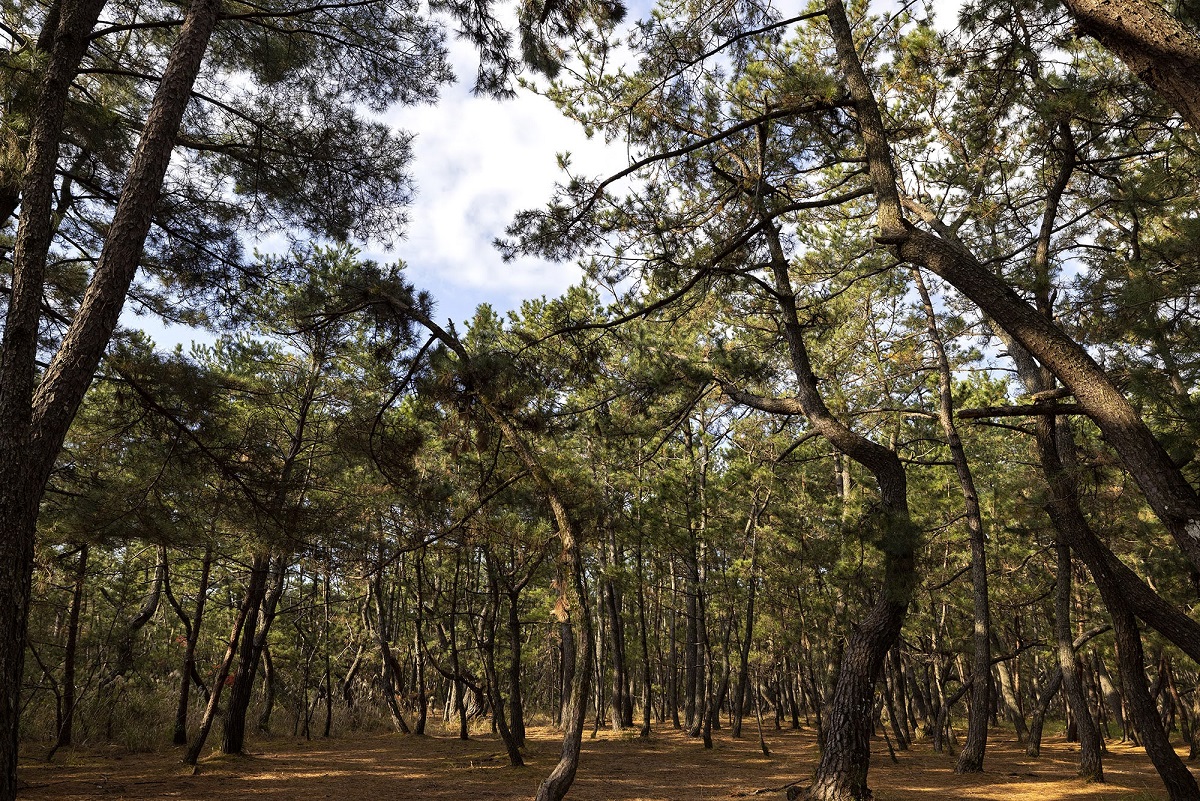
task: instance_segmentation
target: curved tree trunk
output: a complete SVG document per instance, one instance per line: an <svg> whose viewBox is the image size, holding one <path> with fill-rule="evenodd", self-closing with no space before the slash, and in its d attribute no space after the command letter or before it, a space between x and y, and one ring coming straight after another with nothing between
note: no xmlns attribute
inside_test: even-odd
<svg viewBox="0 0 1200 801"><path fill-rule="evenodd" d="M192 675L195 671L195 654L206 603L209 580L213 558L213 547L206 546L201 566L201 573L192 615L190 621L185 621L186 637L185 653L181 673L179 694L174 724L173 741L175 745L187 745L187 723Z"/></svg>
<svg viewBox="0 0 1200 801"><path fill-rule="evenodd" d="M915 546L919 536L909 517L904 467L894 452L856 433L834 417L821 397L805 344L786 258L775 224L764 209L760 208L776 293L797 390L796 399L760 399L726 385L725 393L735 400L768 411L805 414L813 428L842 452L868 469L877 480L881 504L869 522L884 554L884 575L876 603L849 636L839 668L833 696L826 715L823 751L808 797L822 801L845 801L871 798L866 779L870 760L869 741L873 726L874 688L886 656L897 640L915 585ZM836 37L840 51L846 36Z"/></svg>
<svg viewBox="0 0 1200 801"><path fill-rule="evenodd" d="M973 687L968 719L968 736L955 767L955 773L972 773L982 771L988 731L987 716L990 682L991 653L990 648L991 625L990 621L985 532L973 477L953 416L952 380L949 362L937 323L935 311L927 289L919 270L914 269L913 274L926 316L928 339L933 350L937 367L939 396L938 417L949 447L964 501L964 513L969 534L974 617L972 671L978 678Z"/></svg>

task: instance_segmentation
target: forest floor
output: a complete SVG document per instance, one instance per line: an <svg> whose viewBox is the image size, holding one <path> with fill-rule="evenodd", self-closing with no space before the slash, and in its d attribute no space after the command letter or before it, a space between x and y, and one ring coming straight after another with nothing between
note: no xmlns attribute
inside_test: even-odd
<svg viewBox="0 0 1200 801"><path fill-rule="evenodd" d="M21 762L19 799L26 801L89 799L180 799L184 801L230 801L252 797L258 801L377 800L388 799L513 801L529 799L557 759L561 739L556 730L546 727L530 729L526 768L509 768L501 743L489 734L464 742L450 736L358 735L328 739L276 738L253 742L247 755L204 758L195 774L179 762L181 750L134 754L118 748L84 748L60 751L51 763L31 758ZM772 757L761 754L753 724L742 740L731 740L726 729L714 733L714 750L704 751L700 742L668 728L656 730L649 740L640 740L633 731L617 734L602 730L595 739L585 738L580 771L568 798L577 801L676 801L680 799L783 798L786 786L814 773L816 756L815 734L812 730L766 732ZM954 799L995 799L999 801L1055 801L1059 799L1145 801L1167 797L1143 750L1112 742L1105 760L1106 784L1087 785L1074 778L1078 749L1059 737L1046 737L1040 760L1028 759L1008 731L992 731L984 773L965 777L953 774L954 759L920 742L892 763L882 738L874 741L870 783L879 801L950 801Z"/></svg>

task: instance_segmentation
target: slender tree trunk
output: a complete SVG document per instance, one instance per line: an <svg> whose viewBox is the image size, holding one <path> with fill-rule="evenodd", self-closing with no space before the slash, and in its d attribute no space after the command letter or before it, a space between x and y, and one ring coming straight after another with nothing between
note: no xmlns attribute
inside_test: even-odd
<svg viewBox="0 0 1200 801"><path fill-rule="evenodd" d="M254 598L260 598L267 579L266 572L252 569L248 586L232 626L227 645L227 651L218 669L208 703L196 737L187 751L183 760L185 764L196 765L216 715L221 694L238 651L238 646L247 619L250 615Z"/></svg>
<svg viewBox="0 0 1200 801"><path fill-rule="evenodd" d="M505 714L505 703L501 693L498 673L496 669L495 644L498 628L496 620L499 614L501 603L499 583L496 574L499 569L492 559L486 556L487 562L489 586L489 605L482 622L483 637L482 646L485 673L490 702L493 709L493 718L506 751L511 766L520 767L524 765L520 750L520 746L508 725Z"/></svg>
<svg viewBox="0 0 1200 801"><path fill-rule="evenodd" d="M196 670L195 656L206 603L209 580L213 558L213 548L209 544L205 549L201 565L201 573L191 620L187 627L184 659L181 671L180 687L174 725L173 741L175 745L187 745L187 722L189 710L191 679Z"/></svg>
<svg viewBox="0 0 1200 801"><path fill-rule="evenodd" d="M676 585L677 580L675 566L671 563L671 576L672 604L668 617L668 633L669 641L668 662L666 696L672 725L676 729L682 728L679 712L679 697L678 680L679 674L677 628L677 622L678 612L677 608L678 596Z"/></svg>
<svg viewBox="0 0 1200 801"><path fill-rule="evenodd" d="M263 706L256 727L258 731L264 735L270 735L270 728L276 697L276 674L269 644L262 651L263 677L263 687L264 693Z"/></svg>
<svg viewBox="0 0 1200 801"><path fill-rule="evenodd" d="M972 672L980 677L973 688L968 719L968 736L955 767L955 773L973 773L982 771L988 731L987 714L989 682L981 679L990 675L991 654L990 647L991 628L989 606L985 533L975 484L953 416L952 380L949 362L937 323L934 307L920 271L913 269L914 281L919 292L926 317L929 343L933 350L938 373L939 402L938 417L949 448L964 499L964 511L970 543L974 625L973 640Z"/></svg>
<svg viewBox="0 0 1200 801"><path fill-rule="evenodd" d="M642 723L639 733L640 738L648 738L651 732L652 696L652 676L648 638L646 610L644 566L642 544L639 539L637 555L637 593L639 632L641 651L642 693Z"/></svg>
<svg viewBox="0 0 1200 801"><path fill-rule="evenodd" d="M1080 777L1089 782L1104 782L1102 762L1103 745L1098 728L1092 718L1080 680L1079 672L1071 635L1070 612L1072 592L1072 566L1069 546L1059 541L1057 547L1057 586L1055 600L1055 631L1057 643L1057 653L1063 689L1072 715L1076 723L1080 744Z"/></svg>
<svg viewBox="0 0 1200 801"><path fill-rule="evenodd" d="M733 699L733 721L731 731L731 736L739 739L742 735L742 725L749 685L749 658L752 641L755 607L757 552L754 522L759 510L756 506L747 525L751 551L748 581L744 635L740 644L738 677Z"/></svg>
<svg viewBox="0 0 1200 801"><path fill-rule="evenodd" d="M80 546L68 619L67 640L64 651L64 664L62 684L62 704L63 714L59 729L56 747L69 746L73 740L73 727L76 704L76 679L75 675L80 613L82 604L89 552L89 545L85 543Z"/></svg>
<svg viewBox="0 0 1200 801"><path fill-rule="evenodd" d="M522 639L519 611L519 592L517 588L510 587L507 592L507 617L510 657L508 677L510 717L510 729L515 743L520 749L525 746L524 700L521 684Z"/></svg>
<svg viewBox="0 0 1200 801"><path fill-rule="evenodd" d="M134 616L124 623L116 637L116 642L114 647L115 655L108 673L98 686L104 687L110 684L118 678L126 675L129 670L133 668L135 661L134 649L137 635L152 618L159 605L164 585L167 579L166 548L160 545L156 550L156 566L151 586L138 611Z"/></svg>

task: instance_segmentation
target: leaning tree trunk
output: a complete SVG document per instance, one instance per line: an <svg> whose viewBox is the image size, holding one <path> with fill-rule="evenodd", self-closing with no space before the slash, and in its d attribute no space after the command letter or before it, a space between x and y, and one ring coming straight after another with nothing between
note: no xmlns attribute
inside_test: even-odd
<svg viewBox="0 0 1200 801"><path fill-rule="evenodd" d="M558 487L511 421L487 400L482 398L482 403L489 416L501 430L507 442L546 495L559 530L560 550L556 583L559 593L554 609L563 644L564 682L570 688L562 718L564 730L562 750L557 764L538 788L535 801L562 801L572 784L578 768L592 668L592 620L587 601L582 555L582 533L570 509L560 494ZM459 345L459 356L466 356Z"/></svg>
<svg viewBox="0 0 1200 801"><path fill-rule="evenodd" d="M1191 773L1173 749L1158 713L1158 709L1147 687L1143 650L1139 630L1133 615L1119 603L1110 606L1107 600L1115 631L1121 682L1144 747L1166 788L1171 801L1197 801L1200 797L1200 789Z"/></svg>
<svg viewBox="0 0 1200 801"><path fill-rule="evenodd" d="M1067 0L1066 4L1081 32L1091 36L1119 57L1132 72L1158 92L1196 131L1200 133L1200 37L1155 0Z"/></svg>
<svg viewBox="0 0 1200 801"><path fill-rule="evenodd" d="M205 712L196 737L184 756L183 763L195 766L202 751L216 716L220 698L238 651L238 647L246 621L251 612L253 598L261 598L266 579L266 571L256 571L252 569L248 586L232 625L225 655L217 670Z"/></svg>
<svg viewBox="0 0 1200 801"><path fill-rule="evenodd" d="M0 801L11 801L16 795L19 699L22 678L37 518L40 504L56 456L118 322L126 294L137 269L182 118L219 12L219 0L195 0L190 4L158 84L96 266L79 307L49 365L40 373L36 364L42 349L40 320L46 261L51 239L51 209L56 190L55 175L67 101L92 31L104 5L103 0L62 3L53 33L39 38L38 46L47 56L41 69L21 182L21 211L12 258L12 276L0 355L0 642L7 644L0 651Z"/></svg>

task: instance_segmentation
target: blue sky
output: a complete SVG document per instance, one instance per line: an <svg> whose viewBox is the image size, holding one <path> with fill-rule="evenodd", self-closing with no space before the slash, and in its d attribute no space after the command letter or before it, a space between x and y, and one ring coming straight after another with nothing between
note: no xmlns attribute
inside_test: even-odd
<svg viewBox="0 0 1200 801"><path fill-rule="evenodd" d="M412 172L418 192L410 210L407 236L388 249L367 243L365 255L386 262L402 260L408 264L410 280L436 298L438 320L461 322L471 317L477 305L486 301L503 313L527 298L557 295L581 277L577 266L524 258L505 264L492 246L518 210L542 206L560 175L555 154L566 151L572 153L572 169L580 174L600 176L616 172L628 163L622 146L587 139L576 125L562 117L548 100L522 90L516 99L501 102L472 95L470 89L477 62L471 45L452 40L449 48L459 83L446 87L437 105L397 108L387 116L389 122L416 135ZM164 329L145 318L132 318L127 312L125 324L142 326L164 348L207 336L181 327ZM952 27L961 0L934 0L941 26ZM637 0L630 7L631 18L648 14L647 0ZM266 240L257 247L270 250L272 243Z"/></svg>

